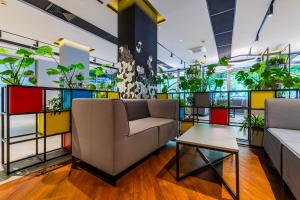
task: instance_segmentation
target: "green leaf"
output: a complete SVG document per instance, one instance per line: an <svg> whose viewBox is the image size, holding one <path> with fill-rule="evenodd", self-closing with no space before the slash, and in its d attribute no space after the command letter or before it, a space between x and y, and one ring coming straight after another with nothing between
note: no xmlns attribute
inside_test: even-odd
<svg viewBox="0 0 300 200"><path fill-rule="evenodd" d="M52 56L54 55L53 49L49 46L45 45L47 46L42 46L36 49L35 52L37 55L43 56L47 55Z"/></svg>
<svg viewBox="0 0 300 200"><path fill-rule="evenodd" d="M75 74L75 78L80 81L83 81L85 79L83 75L81 74L77 74L76 76Z"/></svg>
<svg viewBox="0 0 300 200"><path fill-rule="evenodd" d="M96 85L94 84L89 84L88 87L90 90L96 90Z"/></svg>
<svg viewBox="0 0 300 200"><path fill-rule="evenodd" d="M10 64L14 64L20 59L13 57L7 57L1 60L1 64L6 64L6 63Z"/></svg>
<svg viewBox="0 0 300 200"><path fill-rule="evenodd" d="M59 75L61 72L58 70L54 68L47 68L47 74L50 75Z"/></svg>
<svg viewBox="0 0 300 200"><path fill-rule="evenodd" d="M5 76L9 75L13 75L13 71L11 70L6 70L1 72L0 73L1 75L5 75Z"/></svg>
<svg viewBox="0 0 300 200"><path fill-rule="evenodd" d="M7 52L9 51L3 48L0 48L0 53L5 54L9 53Z"/></svg>
<svg viewBox="0 0 300 200"><path fill-rule="evenodd" d="M71 70L69 68L63 65L58 65L57 68L59 70L62 72L68 72Z"/></svg>
<svg viewBox="0 0 300 200"><path fill-rule="evenodd" d="M83 70L85 69L85 67L82 63L78 63L76 64L71 64L70 66L70 70L76 69Z"/></svg>
<svg viewBox="0 0 300 200"><path fill-rule="evenodd" d="M228 61L229 59L228 58L224 56L225 57L220 58L219 63L219 65L224 66L228 66Z"/></svg>
<svg viewBox="0 0 300 200"><path fill-rule="evenodd" d="M30 76L32 77L28 77L30 78L28 79L31 84L36 84L37 83L37 79L33 76Z"/></svg>
<svg viewBox="0 0 300 200"><path fill-rule="evenodd" d="M30 70L26 70L28 71L24 71L23 74L25 76L30 76L34 75L34 71Z"/></svg>
<svg viewBox="0 0 300 200"><path fill-rule="evenodd" d="M32 51L25 49L21 48L22 49L18 49L16 52L16 54L21 55L28 57L32 55L34 53Z"/></svg>
<svg viewBox="0 0 300 200"><path fill-rule="evenodd" d="M27 58L23 58L22 67L28 67L32 65L35 61L34 58L29 58L31 57Z"/></svg>

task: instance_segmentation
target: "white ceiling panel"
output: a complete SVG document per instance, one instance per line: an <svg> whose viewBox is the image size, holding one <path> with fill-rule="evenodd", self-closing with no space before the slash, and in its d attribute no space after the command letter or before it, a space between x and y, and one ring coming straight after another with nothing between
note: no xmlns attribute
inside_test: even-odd
<svg viewBox="0 0 300 200"><path fill-rule="evenodd" d="M268 17L260 33L259 41L255 42L256 34L270 4L271 0L238 0L237 5L233 38L233 55L245 54L249 52L250 47L252 47L252 53L257 53L263 51L268 47L272 50L283 48L290 43L293 51L300 51L300 27L298 24L300 17L300 11L299 13L300 4L300 0L276 0L274 4L274 11L272 17Z"/></svg>

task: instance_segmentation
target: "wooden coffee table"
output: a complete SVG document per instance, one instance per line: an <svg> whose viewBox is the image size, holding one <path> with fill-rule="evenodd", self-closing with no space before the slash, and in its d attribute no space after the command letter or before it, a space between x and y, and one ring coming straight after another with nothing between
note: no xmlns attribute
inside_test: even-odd
<svg viewBox="0 0 300 200"><path fill-rule="evenodd" d="M219 179L224 185L230 194L234 199L239 199L240 194L239 193L239 150L235 136L234 127L218 125L202 124L197 124L194 126L185 133L176 139L176 178L178 182L185 177L199 173L205 169L212 168L215 173ZM179 161L180 157L180 145L185 145L189 146L196 147L198 152L206 164L197 169L187 173L187 174L181 176L179 175L180 169ZM232 189L223 178L216 169L215 166L226 158L235 155L236 186L235 193ZM224 152L226 155L211 162L202 152L201 149L214 150L212 151Z"/></svg>

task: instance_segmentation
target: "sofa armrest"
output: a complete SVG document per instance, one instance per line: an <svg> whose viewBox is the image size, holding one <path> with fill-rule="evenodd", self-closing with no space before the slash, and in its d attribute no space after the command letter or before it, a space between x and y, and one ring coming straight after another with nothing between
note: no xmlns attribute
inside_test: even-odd
<svg viewBox="0 0 300 200"><path fill-rule="evenodd" d="M77 158L97 168L110 174L114 174L114 117L113 100L105 99L74 99L72 105L72 155Z"/></svg>
<svg viewBox="0 0 300 200"><path fill-rule="evenodd" d="M128 115L125 103L122 100L116 99L112 101L114 102L114 117L115 123L114 128L116 137L127 136L128 136L130 131L129 128L129 124Z"/></svg>
<svg viewBox="0 0 300 200"><path fill-rule="evenodd" d="M271 98L273 99L266 99L265 104L265 127L266 129L270 127L272 128L276 128L291 129L300 130L300 125L299 121L300 115L300 100L298 99L275 99Z"/></svg>
<svg viewBox="0 0 300 200"><path fill-rule="evenodd" d="M150 114L151 117L164 118L166 118L178 120L179 116L178 109L179 111L179 105L177 100L169 100L163 99L159 100L155 99L151 99L149 100L148 101L148 106Z"/></svg>

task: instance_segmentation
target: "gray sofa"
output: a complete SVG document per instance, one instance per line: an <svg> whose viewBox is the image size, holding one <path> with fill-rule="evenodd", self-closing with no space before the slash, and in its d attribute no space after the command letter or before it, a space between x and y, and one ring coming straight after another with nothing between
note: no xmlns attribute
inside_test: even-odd
<svg viewBox="0 0 300 200"><path fill-rule="evenodd" d="M265 103L265 126L264 147L265 151L268 155L273 163L273 164L282 177L285 182L293 193L296 199L300 199L300 175L299 171L300 167L300 100L292 99L267 99Z"/></svg>
<svg viewBox="0 0 300 200"><path fill-rule="evenodd" d="M178 102L175 100L146 100L92 99L74 99L72 106L72 147L73 165L84 164L81 166L86 166L90 167L91 171L114 186L118 177L127 169L148 155L156 151L168 141L174 139L178 133Z"/></svg>

